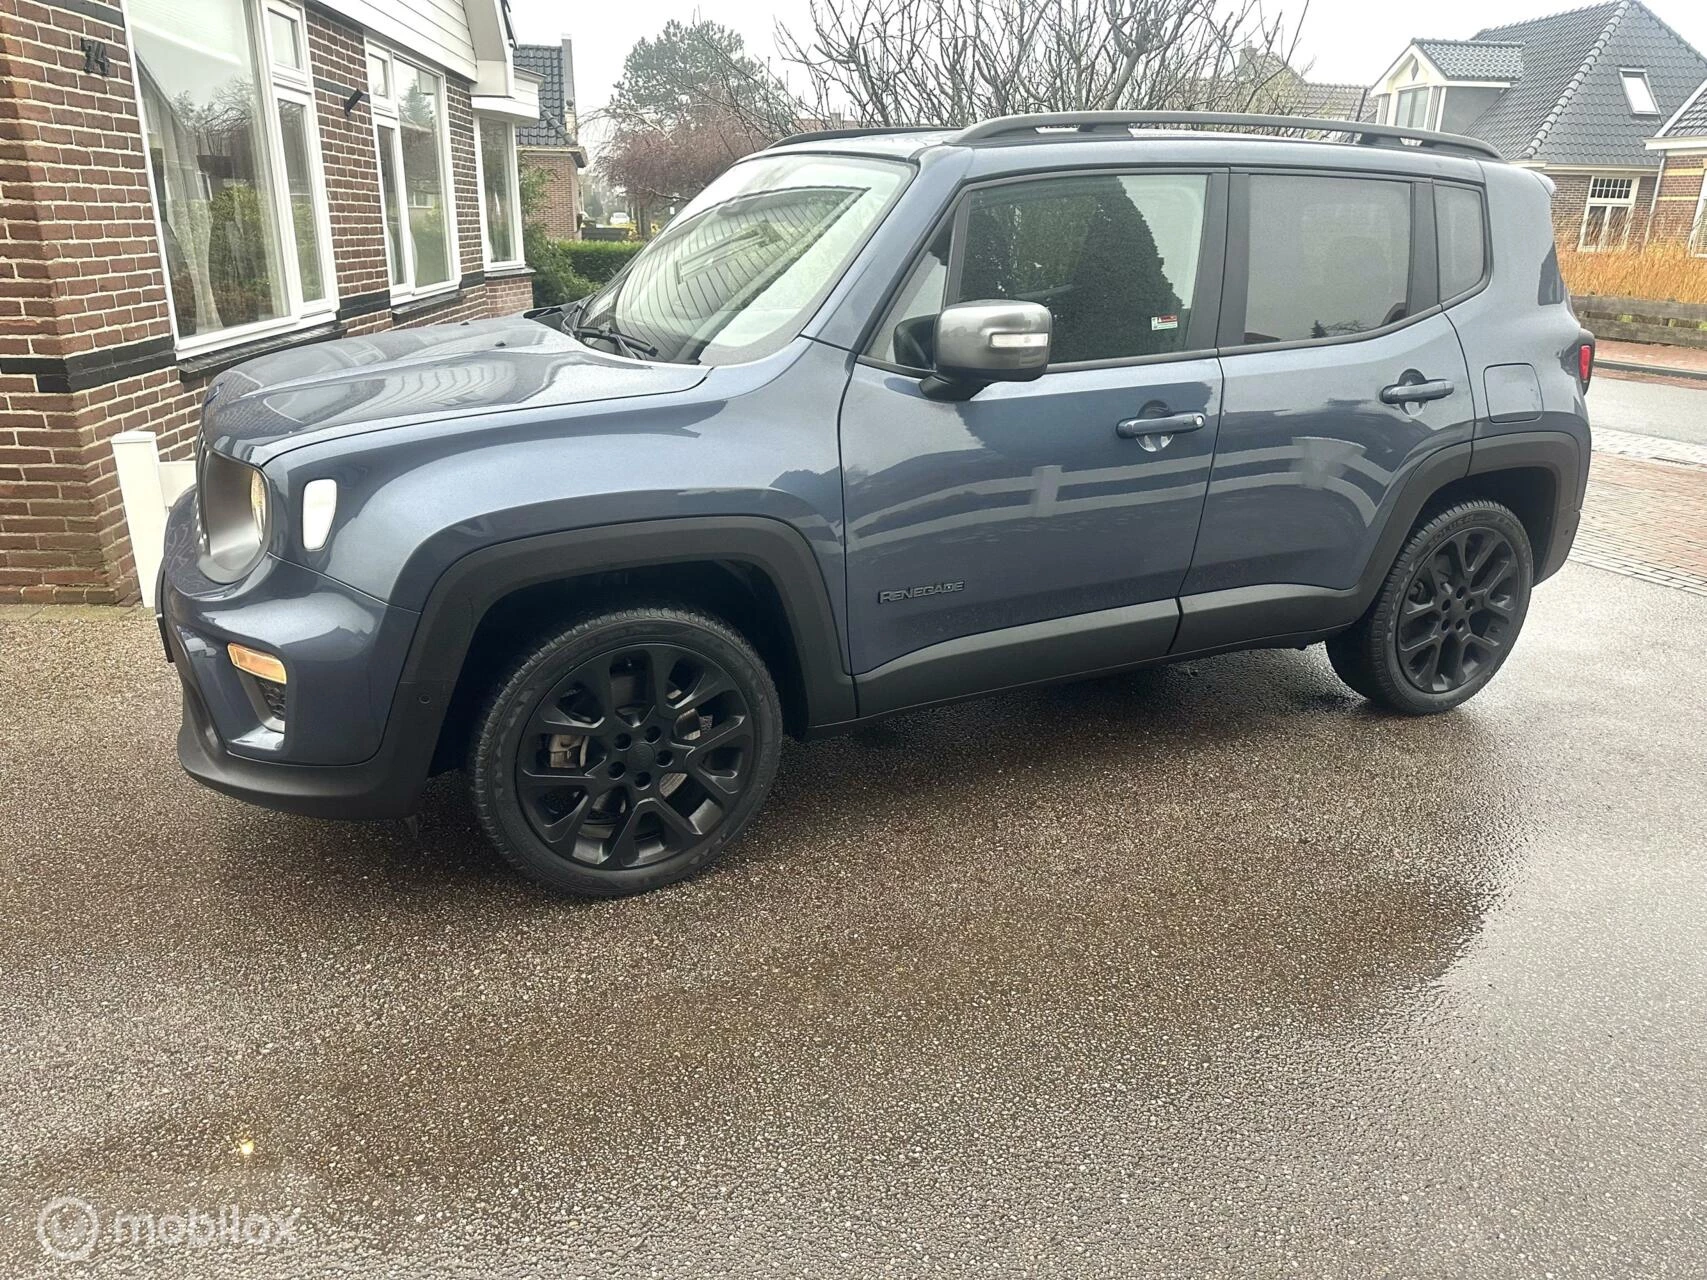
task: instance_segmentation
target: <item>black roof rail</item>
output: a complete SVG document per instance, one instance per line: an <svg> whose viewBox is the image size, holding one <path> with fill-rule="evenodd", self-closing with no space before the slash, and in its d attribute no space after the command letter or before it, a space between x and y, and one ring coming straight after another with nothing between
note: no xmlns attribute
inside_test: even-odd
<svg viewBox="0 0 1707 1280"><path fill-rule="evenodd" d="M1425 148L1450 151L1498 160L1503 158L1496 148L1482 140L1454 134L1373 123L1300 116L1214 112L1125 111L1082 111L1012 115L987 120L961 130L948 139L949 145L974 145L1036 134L1040 130L1076 131L1082 134L1169 125L1306 130L1351 135L1362 145L1383 145L1411 142Z"/></svg>
<svg viewBox="0 0 1707 1280"><path fill-rule="evenodd" d="M767 149L799 143L891 134L938 132L947 132L952 126L906 125L895 126L848 127L804 132L788 136L770 144Z"/></svg>

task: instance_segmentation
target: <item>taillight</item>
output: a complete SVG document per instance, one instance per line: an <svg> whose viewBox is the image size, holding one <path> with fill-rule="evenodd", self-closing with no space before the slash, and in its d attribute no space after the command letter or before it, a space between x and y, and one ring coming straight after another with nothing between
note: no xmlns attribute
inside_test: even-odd
<svg viewBox="0 0 1707 1280"><path fill-rule="evenodd" d="M1581 388L1586 392L1589 386L1593 371L1595 349L1593 342L1585 341L1579 344L1578 353L1578 375Z"/></svg>

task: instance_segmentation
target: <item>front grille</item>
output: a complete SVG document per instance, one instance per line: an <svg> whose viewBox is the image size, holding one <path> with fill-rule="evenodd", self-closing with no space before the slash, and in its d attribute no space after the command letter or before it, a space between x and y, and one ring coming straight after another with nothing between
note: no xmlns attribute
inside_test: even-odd
<svg viewBox="0 0 1707 1280"><path fill-rule="evenodd" d="M286 692L285 686L280 684L256 677L254 681L264 705L271 719L282 726L285 720Z"/></svg>

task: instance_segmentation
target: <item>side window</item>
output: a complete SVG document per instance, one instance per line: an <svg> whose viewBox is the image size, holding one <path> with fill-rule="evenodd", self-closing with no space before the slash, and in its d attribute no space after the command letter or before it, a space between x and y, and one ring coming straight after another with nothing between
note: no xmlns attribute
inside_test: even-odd
<svg viewBox="0 0 1707 1280"><path fill-rule="evenodd" d="M1244 342L1273 343L1355 334L1398 321L1407 315L1412 236L1411 187L1406 182L1358 178L1254 175L1250 177L1250 260Z"/></svg>
<svg viewBox="0 0 1707 1280"><path fill-rule="evenodd" d="M1482 196L1472 188L1441 185L1435 188L1436 216L1441 299L1449 300L1477 286L1485 275L1486 241Z"/></svg>
<svg viewBox="0 0 1707 1280"><path fill-rule="evenodd" d="M1010 299L1040 302L1050 309L1053 319L1051 364L1136 357L1178 351L1184 343L1201 248L1207 181L1203 175L1094 175L1047 179L976 190L970 198L956 301Z"/></svg>
<svg viewBox="0 0 1707 1280"><path fill-rule="evenodd" d="M1207 194L1205 175L1072 175L973 190L965 212L963 240L954 246L959 278L953 301L1016 299L1044 303L1053 314L1052 364L1163 354L1184 349L1201 249ZM944 304L951 248L946 234L938 238L911 270L871 344L874 357L910 368L931 368L935 318Z"/></svg>

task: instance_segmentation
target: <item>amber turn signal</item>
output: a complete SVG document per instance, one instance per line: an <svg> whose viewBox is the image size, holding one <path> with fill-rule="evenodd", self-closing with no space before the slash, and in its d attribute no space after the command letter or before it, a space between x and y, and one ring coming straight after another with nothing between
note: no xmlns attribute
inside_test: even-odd
<svg viewBox="0 0 1707 1280"><path fill-rule="evenodd" d="M287 680L286 670L281 660L276 656L252 649L234 642L228 644L228 656L235 667L256 677L279 684L285 684Z"/></svg>

